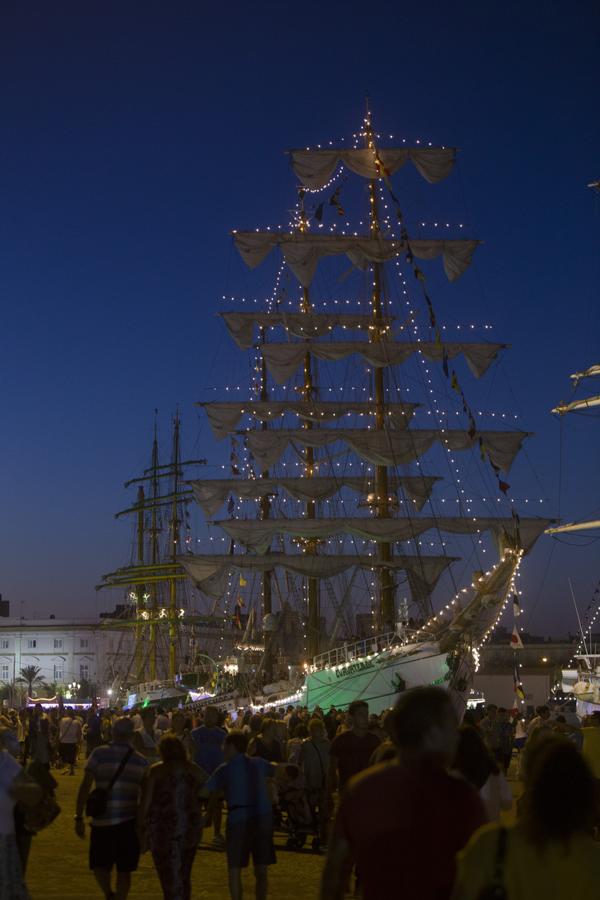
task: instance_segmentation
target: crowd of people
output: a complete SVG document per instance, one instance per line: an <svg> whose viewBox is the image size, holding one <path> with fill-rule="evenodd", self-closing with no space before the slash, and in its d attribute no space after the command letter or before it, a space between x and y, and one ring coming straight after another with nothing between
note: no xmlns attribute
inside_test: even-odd
<svg viewBox="0 0 600 900"><path fill-rule="evenodd" d="M0 715L0 900L26 899L25 873L33 836L58 814L55 774L73 775L80 764L84 772L73 812L75 833L84 840L89 819L89 866L104 897L125 900L142 852L150 852L166 900L190 900L193 862L206 830L210 827L212 848L225 853L230 897L242 898L242 870L253 860L256 900L267 897L269 866L275 863L274 832L281 832L292 850L307 845L326 854L320 900L341 900L350 892L367 900L396 896L433 900L477 900L486 896L517 900L591 897L600 878L599 808L600 760L600 713L581 722L570 705L553 711L544 705L526 719L490 704L485 710L467 710L460 725L447 692L437 688L420 688L402 693L395 708L375 717L365 701L354 701L347 711L287 707L268 714L249 709L226 713L213 706L168 711L149 707L126 714L116 710L28 709ZM517 805L517 825L503 827L502 814L514 807L509 774L525 784Z"/></svg>

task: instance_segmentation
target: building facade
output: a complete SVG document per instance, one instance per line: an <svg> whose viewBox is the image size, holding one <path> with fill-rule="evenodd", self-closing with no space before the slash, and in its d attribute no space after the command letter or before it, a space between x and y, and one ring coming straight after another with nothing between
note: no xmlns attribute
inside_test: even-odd
<svg viewBox="0 0 600 900"><path fill-rule="evenodd" d="M98 692L109 688L121 672L128 670L133 654L133 635L130 630L113 630L94 619L24 619L0 617L0 684L11 685L18 681L22 669L32 665L39 669L39 676L45 683L66 686L71 683L88 682Z"/></svg>

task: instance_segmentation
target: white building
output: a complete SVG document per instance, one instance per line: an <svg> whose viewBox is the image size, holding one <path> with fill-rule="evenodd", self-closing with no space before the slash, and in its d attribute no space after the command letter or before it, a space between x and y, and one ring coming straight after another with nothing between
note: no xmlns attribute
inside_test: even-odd
<svg viewBox="0 0 600 900"><path fill-rule="evenodd" d="M0 618L0 684L11 684L17 680L22 669L27 666L37 666L40 670L39 676L46 682L66 685L70 683L86 681L93 685L98 693L110 686L117 674L130 670L133 654L133 638L132 629L110 630L97 619L34 619Z"/></svg>

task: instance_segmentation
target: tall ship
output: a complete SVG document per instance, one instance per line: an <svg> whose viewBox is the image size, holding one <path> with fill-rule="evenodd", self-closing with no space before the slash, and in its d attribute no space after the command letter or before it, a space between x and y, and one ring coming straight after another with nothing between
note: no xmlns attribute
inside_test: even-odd
<svg viewBox="0 0 600 900"><path fill-rule="evenodd" d="M573 600L581 634L581 640L569 664L572 667L562 670L562 694L572 695L576 701L578 713L583 716L600 710L600 655L593 643L592 629L600 612L600 606L596 605L582 620L573 594ZM600 394L597 387L600 376L600 362L571 375L571 395L569 399L560 402L551 412L560 418L573 415L596 416L600 410ZM596 537L600 529L600 520L596 517L554 525L546 530L548 535L578 535L587 539ZM594 181L587 185L592 190L600 194L600 181Z"/></svg>
<svg viewBox="0 0 600 900"><path fill-rule="evenodd" d="M598 615L598 606L582 620L573 594L573 600L581 632L581 639L569 667L562 672L562 692L573 696L577 703L577 712L583 716L600 710L600 655L593 643L592 630ZM600 377L600 364L595 364L582 371L571 375L572 395L571 399L561 402L551 411L561 417L570 414L597 414L600 404L600 394L596 391L585 390L582 396L581 386L592 384ZM566 535L574 534L590 538L596 537L600 529L600 519L592 518L556 525L547 529L549 535Z"/></svg>
<svg viewBox="0 0 600 900"><path fill-rule="evenodd" d="M103 576L97 590L109 589L118 592L119 599L113 611L102 615L105 626L115 633L120 633L117 647L112 649L111 700L131 707L151 704L174 705L209 695L216 682L217 664L207 650L213 651L223 642L222 619L206 613L178 558L193 540L193 525L190 507L193 502L193 490L186 481L206 466L206 459L185 458L182 453L181 420L177 413L172 420L169 454L166 459L161 456L156 420L148 465L141 473L125 482L125 488L134 493L130 505L114 514L117 520L130 520L132 538L129 558L125 564Z"/></svg>
<svg viewBox="0 0 600 900"><path fill-rule="evenodd" d="M287 226L233 231L233 244L263 291L259 265L268 271L267 300L235 302L220 314L231 341L231 353L247 354L249 379L220 399L201 400L225 469L220 476L190 478L189 487L205 518L205 538L172 558L173 572L183 568L213 613L239 622L234 651L237 673L249 672L247 692L255 705L298 703L313 708L345 708L355 699L366 699L374 713L392 705L400 692L416 685L440 684L452 691L459 706L464 703L481 649L518 586L519 565L551 521L522 513L506 478L529 433L513 429L514 415L489 408L490 390L478 387L507 345L489 341L489 326L462 328L442 313L460 305L460 281L480 243L437 216L427 225L420 207L426 186L438 185L453 173L457 149L420 143L411 146L376 132L369 109L358 132L346 146L327 145L288 151L297 187Z"/></svg>

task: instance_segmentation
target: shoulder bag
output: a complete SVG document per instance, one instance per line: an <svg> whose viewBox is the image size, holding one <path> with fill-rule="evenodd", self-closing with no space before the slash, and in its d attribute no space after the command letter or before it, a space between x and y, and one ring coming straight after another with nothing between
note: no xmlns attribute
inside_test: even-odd
<svg viewBox="0 0 600 900"><path fill-rule="evenodd" d="M106 811L110 792L123 771L129 759L134 751L131 746L127 751L120 763L107 788L95 788L88 796L85 809L86 813L89 817L96 818L103 815Z"/></svg>

